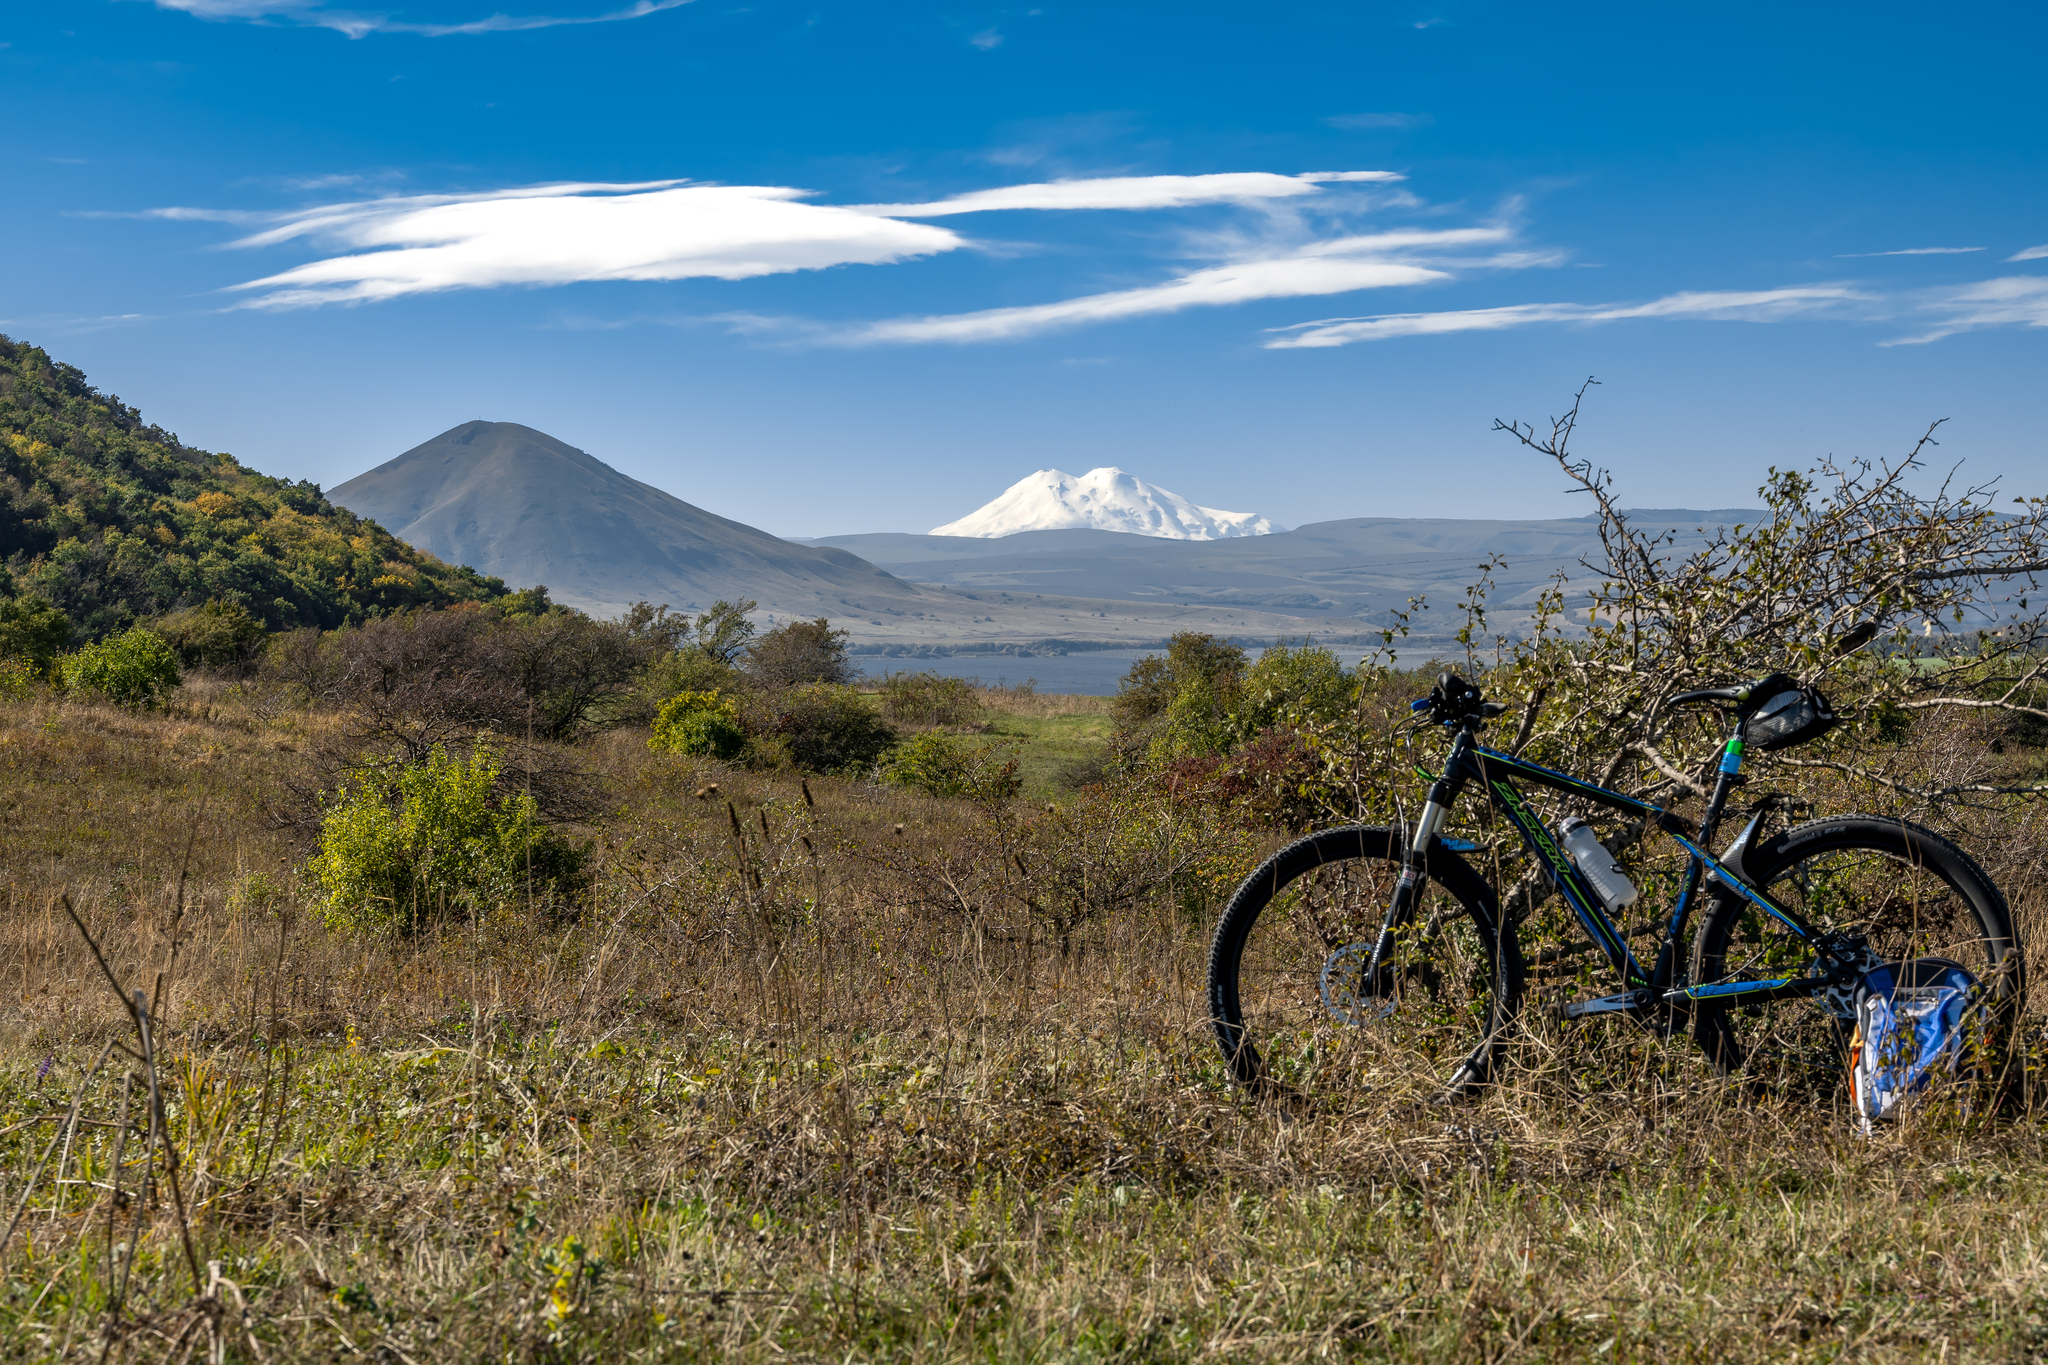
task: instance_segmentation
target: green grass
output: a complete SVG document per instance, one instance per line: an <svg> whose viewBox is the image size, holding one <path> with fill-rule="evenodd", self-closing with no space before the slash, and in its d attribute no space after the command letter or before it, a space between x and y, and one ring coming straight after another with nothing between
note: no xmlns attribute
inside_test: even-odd
<svg viewBox="0 0 2048 1365"><path fill-rule="evenodd" d="M1018 742L1019 770L1027 797L1042 799L1066 794L1080 777L1099 768L1108 755L1113 722L1106 705L1100 709L1039 716L999 711L991 722L988 734Z"/></svg>
<svg viewBox="0 0 2048 1365"><path fill-rule="evenodd" d="M592 829L598 896L577 918L513 904L404 944L331 934L294 870L306 849L266 814L336 721L188 694L163 715L44 698L0 705L0 888L0 1219L26 1211L0 1265L0 1359L166 1360L401 1361L1259 1362L1304 1359L1559 1361L2019 1361L2048 1354L2048 1169L2038 1114L1927 1106L1871 1141L1857 1136L1838 1099L1733 1094L1708 1077L1692 1045L1617 1023L1560 1028L1531 1007L1506 1080L1473 1104L1429 1105L1434 1078L1390 1068L1322 1106L1254 1102L1226 1081L1201 994L1218 890L1284 837L1179 825L1220 861L1054 937L997 880L1048 875L1049 841L1007 864L985 845L1056 817L1026 805L998 832L967 806L819 776L750 772L646 750L644 732L620 731L568 752L603 780L613 808ZM144 1200L142 1103L131 1104L118 1201L112 1177L124 1057L84 1087L77 1139L61 1159L51 1142L84 1071L129 1026L55 897L75 902L125 986L167 986L162 1082L202 1291L197 1295L163 1172ZM1099 742L1099 705L1019 700L992 723L1046 749ZM1104 826L1073 826L1090 885L1117 869ZM118 1320L108 1254L136 1251Z"/></svg>

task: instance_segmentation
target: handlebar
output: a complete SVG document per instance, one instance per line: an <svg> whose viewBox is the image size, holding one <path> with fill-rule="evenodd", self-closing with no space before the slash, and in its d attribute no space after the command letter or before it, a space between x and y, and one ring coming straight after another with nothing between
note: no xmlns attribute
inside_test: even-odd
<svg viewBox="0 0 2048 1365"><path fill-rule="evenodd" d="M1505 713L1509 708L1503 703L1485 701L1478 688L1448 670L1440 675L1436 686L1429 695L1411 702L1411 712L1431 711L1433 720L1446 725L1464 724L1471 721L1489 719Z"/></svg>

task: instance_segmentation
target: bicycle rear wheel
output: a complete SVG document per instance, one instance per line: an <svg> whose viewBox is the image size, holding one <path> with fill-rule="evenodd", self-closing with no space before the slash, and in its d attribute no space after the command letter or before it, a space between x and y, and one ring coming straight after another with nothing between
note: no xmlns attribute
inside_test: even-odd
<svg viewBox="0 0 2048 1365"><path fill-rule="evenodd" d="M1464 1095L1484 1085L1497 1070L1523 987L1523 963L1513 934L1501 935L1494 891L1466 862L1440 844L1432 849L1416 912L1399 933L1392 987L1383 998L1362 993L1364 972L1402 869L1398 841L1386 827L1333 829L1299 840L1269 859L1238 888L1218 925L1210 954L1209 1001L1215 1035L1235 1079L1255 1091L1347 1104L1370 1091L1425 1085Z"/></svg>
<svg viewBox="0 0 2048 1365"><path fill-rule="evenodd" d="M1886 962L1931 956L1952 959L1985 983L1991 1019L2001 1032L2022 992L2024 962L2004 897L1968 855L1930 830L1899 820L1860 814L1809 821L1762 843L1745 862L1754 884L1817 928L1859 935ZM1707 1056L1724 1074L1742 1070L1760 1083L1819 1094L1842 1078L1850 1024L1840 1008L1818 999L1745 1006L1708 1000L1694 1005L1694 1035ZM1740 897L1717 895L1694 941L1691 970L1694 983L1810 974L1816 954L1783 924Z"/></svg>

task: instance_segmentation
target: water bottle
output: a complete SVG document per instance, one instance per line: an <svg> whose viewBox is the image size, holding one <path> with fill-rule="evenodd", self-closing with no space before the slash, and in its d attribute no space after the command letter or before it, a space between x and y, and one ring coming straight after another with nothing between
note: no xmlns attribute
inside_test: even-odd
<svg viewBox="0 0 2048 1365"><path fill-rule="evenodd" d="M1601 845L1593 828L1579 817L1567 817L1560 826L1561 844L1587 882L1603 902L1608 911L1617 912L1634 903L1638 896L1637 888L1629 881L1608 851Z"/></svg>

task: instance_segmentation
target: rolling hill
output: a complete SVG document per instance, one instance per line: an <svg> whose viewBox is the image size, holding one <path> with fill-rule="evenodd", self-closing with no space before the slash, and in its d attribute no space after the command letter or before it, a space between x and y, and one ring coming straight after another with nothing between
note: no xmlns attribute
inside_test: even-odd
<svg viewBox="0 0 2048 1365"><path fill-rule="evenodd" d="M418 551L324 496L317 485L262 475L232 457L188 446L41 349L0 336L0 598L36 595L64 609L82 639L95 638L142 619L216 600L240 605L270 629L340 626L382 611L502 597L507 585Z"/></svg>

